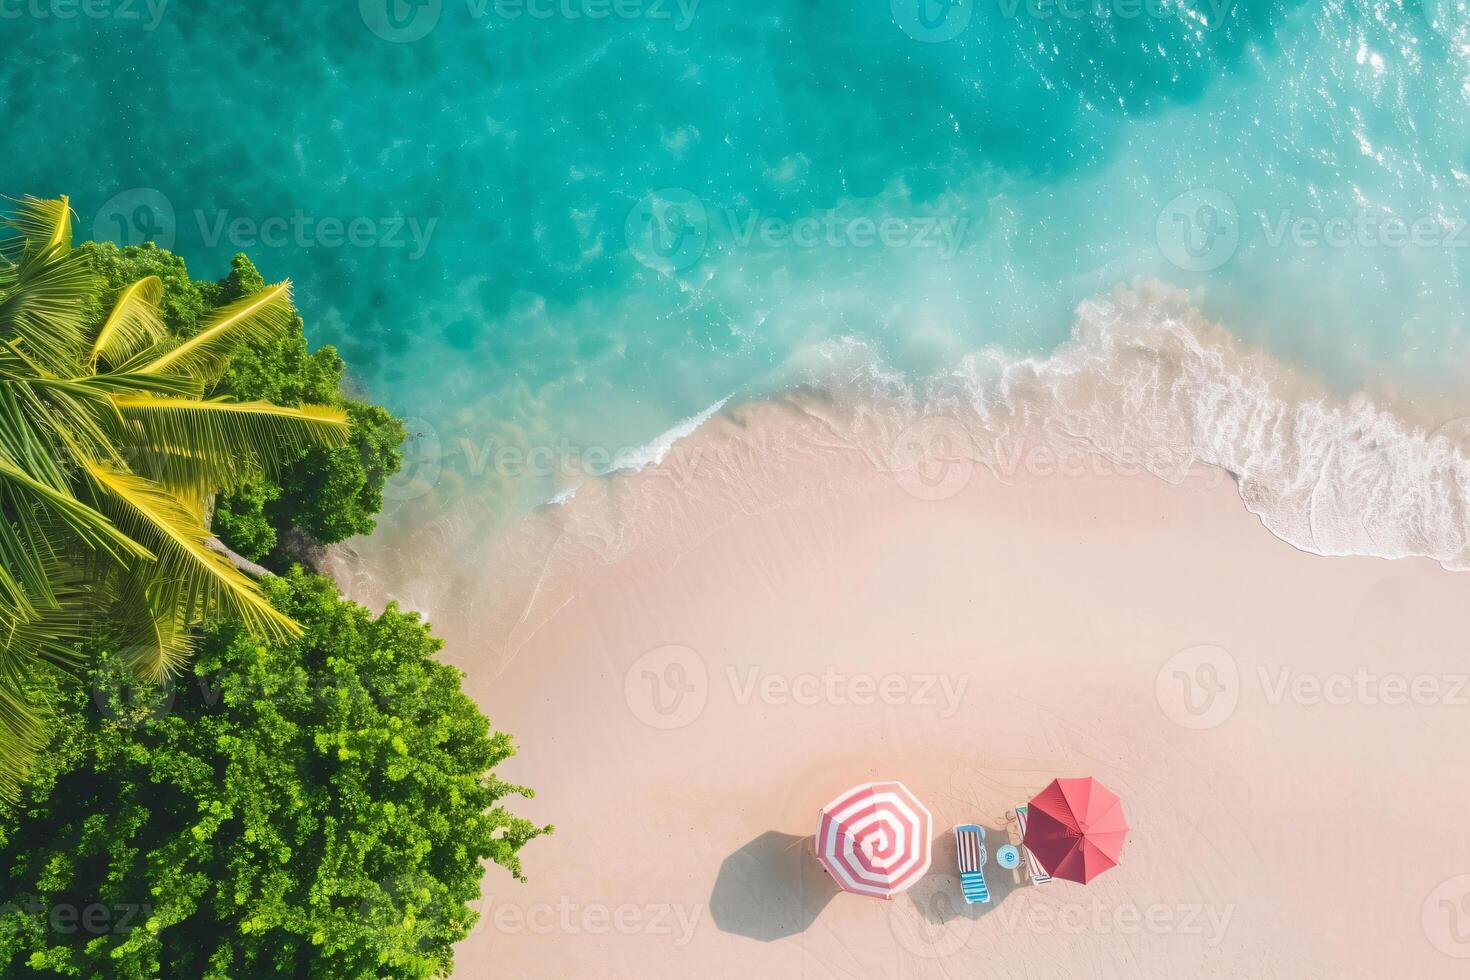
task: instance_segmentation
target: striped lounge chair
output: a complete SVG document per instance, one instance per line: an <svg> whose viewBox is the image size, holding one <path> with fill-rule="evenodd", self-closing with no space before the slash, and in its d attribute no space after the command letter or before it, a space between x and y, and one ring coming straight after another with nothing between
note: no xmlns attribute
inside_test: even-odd
<svg viewBox="0 0 1470 980"><path fill-rule="evenodd" d="M983 828L973 824L955 826L954 831L956 842L958 867L963 895L968 904L989 903L990 895L982 869L987 860L987 853L984 842L985 836Z"/></svg>
<svg viewBox="0 0 1470 980"><path fill-rule="evenodd" d="M1014 808L1023 843L1023 849L1026 859L1027 868L1033 884L1040 884L1050 881L1051 877L1041 866L1029 848L1024 847L1024 839L1027 822L1028 805L1021 805Z"/></svg>

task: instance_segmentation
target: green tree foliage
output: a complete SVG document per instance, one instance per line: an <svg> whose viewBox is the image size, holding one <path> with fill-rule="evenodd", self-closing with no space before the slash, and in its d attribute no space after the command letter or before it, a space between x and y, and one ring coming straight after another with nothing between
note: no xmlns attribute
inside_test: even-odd
<svg viewBox="0 0 1470 980"><path fill-rule="evenodd" d="M288 562L270 558L284 533L297 526L322 545L373 532L384 485L402 465L400 447L406 436L402 423L383 408L352 399L343 393L345 364L331 345L309 351L300 316L293 311L290 327L278 335L249 344L236 353L219 383L218 391L241 399L269 401L286 407L320 403L345 409L353 426L347 446L307 448L275 478L260 480L218 500L214 528L226 544L246 557L281 568ZM230 274L217 282L191 280L183 259L152 244L122 248L110 243L89 243L84 246L114 291L144 275L157 275L165 284L164 321L174 335L192 336L209 312L263 288L264 280L246 255L235 256Z"/></svg>
<svg viewBox="0 0 1470 980"><path fill-rule="evenodd" d="M255 288L204 315L190 337L170 336L160 318L166 290L161 278L150 274L106 292L88 253L71 246L71 212L66 201L26 198L5 226L11 233L0 240L0 798L13 798L31 760L47 741L46 705L35 688L55 667L79 667L78 642L104 633L124 641L130 670L157 679L178 668L189 652L192 626L224 612L240 619L262 636L288 636L296 629L227 558L210 546L205 504L213 494L284 476L286 464L315 449L330 450L345 446L352 427L340 406L284 407L264 401L209 397L232 354L246 341L267 343L280 334L292 314L288 282Z"/></svg>
<svg viewBox="0 0 1470 980"><path fill-rule="evenodd" d="M307 630L302 638L266 646L234 624L210 628L189 674L167 690L130 688L104 657L89 686L74 682L63 692L70 706L55 749L39 761L25 809L12 821L0 818L0 973L97 977L431 977L450 971L453 945L472 928L484 860L519 877L518 852L526 842L549 830L510 815L503 803L531 791L499 781L491 770L515 751L460 690L461 674L432 657L440 645L417 616L391 606L379 617L338 597L331 581L295 570L265 584L274 602Z"/></svg>

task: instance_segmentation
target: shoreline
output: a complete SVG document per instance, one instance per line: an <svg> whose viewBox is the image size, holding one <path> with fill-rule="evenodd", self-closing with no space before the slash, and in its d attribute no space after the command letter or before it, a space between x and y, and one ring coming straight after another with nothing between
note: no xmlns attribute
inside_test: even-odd
<svg viewBox="0 0 1470 980"><path fill-rule="evenodd" d="M1470 870L1470 844L1450 826L1413 821L1412 813L1455 812L1454 778L1470 760L1470 707L1457 708L1451 688L1470 615L1455 611L1462 581L1429 561L1317 557L1275 541L1218 468L1191 467L1177 485L1144 474L1018 475L1012 483L952 458L886 470L790 402L742 406L713 419L644 471L592 482L563 506L542 508L500 539L459 582L456 605L430 611L469 692L521 749L501 775L538 788L524 815L559 828L525 855L528 886L488 872L478 928L458 949L458 975L689 974L964 976L997 964L1096 975L1374 973L1409 963L1422 974L1451 975L1453 934L1437 930L1431 898ZM991 864L992 906L962 906L946 838L950 824L975 820L1004 842L1006 811L1058 775L1095 775L1122 795L1133 829L1120 866L1089 886L1008 883ZM846 786L875 778L902 778L935 814L935 865L919 884L890 904L830 893L808 851L817 807ZM1388 682L1440 679L1436 703L1321 700L1359 667ZM1234 669L1230 713L1201 728L1189 702L1210 692L1170 686L1206 666ZM1347 905L1324 896L1373 895Z"/></svg>
<svg viewBox="0 0 1470 980"><path fill-rule="evenodd" d="M637 525L630 516L647 495L634 478L648 466L679 487L698 494L711 432L788 412L801 416L743 444L725 441L719 451L745 453L751 464L772 453L783 462L821 457L846 473L851 454L890 474L925 468L984 468L1004 480L1152 474L1170 483L1222 470L1235 482L1241 502L1277 536L1312 555L1429 556L1446 567L1470 570L1470 405L1446 392L1364 391L1336 394L1323 381L1251 347L1201 316L1188 293L1142 279L1079 306L1071 340L1044 357L1024 357L989 349L965 356L951 372L916 387L861 345L838 341L804 353L787 386L760 398L733 393L679 421L640 447L520 445L429 428L405 476L389 486L390 507L376 535L338 550L332 569L354 594L378 605L389 596L428 613L456 604L486 551L512 536L520 515L564 506L589 493L607 525ZM772 506L786 499L716 473L709 492L734 513ZM667 498L658 507L721 522L721 508ZM572 526L587 525L585 506L568 519ZM546 485L528 499L536 478Z"/></svg>

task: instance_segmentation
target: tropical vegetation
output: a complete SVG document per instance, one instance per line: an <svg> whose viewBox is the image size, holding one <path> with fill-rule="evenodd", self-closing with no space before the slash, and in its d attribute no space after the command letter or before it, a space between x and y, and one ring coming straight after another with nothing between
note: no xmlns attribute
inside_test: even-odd
<svg viewBox="0 0 1470 980"><path fill-rule="evenodd" d="M497 780L490 771L514 750L460 690L461 674L432 656L441 644L415 615L391 607L378 617L338 597L331 581L296 570L264 585L283 613L305 627L304 637L263 645L236 621L207 629L190 671L165 688L137 687L103 655L86 683L68 684L59 738L36 766L30 802L8 833L1 824L0 869L0 976L35 974L92 977L430 977L449 973L453 943L470 932L485 859L520 875L517 852L546 829L507 814L502 801L530 791Z"/></svg>
<svg viewBox="0 0 1470 980"><path fill-rule="evenodd" d="M469 934L486 862L519 878L521 847L550 829L510 814L506 801L532 791L500 780L493 770L515 751L462 691L460 673L434 658L441 645L417 615L391 605L378 616L339 596L333 583L294 564L284 538L322 544L372 530L385 482L399 466L403 426L386 411L343 394L343 362L330 347L309 351L287 282L268 285L244 255L219 282L193 281L179 258L153 246L71 245L67 202L24 199L0 242L0 849L0 977L435 977L452 970L452 945Z"/></svg>
<svg viewBox="0 0 1470 980"><path fill-rule="evenodd" d="M150 274L124 286L96 318L104 284L87 252L72 248L68 202L26 198L6 226L14 233L0 243L0 614L0 796L14 800L28 765L49 738L39 676L54 667L76 668L81 644L104 631L130 669L146 679L163 679L180 668L191 647L191 627L217 615L232 615L262 637L281 639L300 633L294 622L274 608L256 583L212 543L205 515L213 493L242 488L314 448L341 448L351 435L346 411L334 406L293 407L207 395L243 342L279 336L293 321L289 281L263 287L208 313L188 338L170 335L159 314L164 283Z"/></svg>
<svg viewBox="0 0 1470 980"><path fill-rule="evenodd" d="M278 473L264 473L218 498L212 528L233 551L279 571L305 556L313 545L328 545L372 532L383 501L383 485L400 466L404 424L384 409L343 393L345 363L330 344L309 351L301 317L293 311L288 328L267 336L246 339L232 355L214 390L243 401L261 400L284 406L311 404L338 407L347 413L351 430L345 446L311 446L283 461ZM236 255L229 274L217 282L192 279L182 258L152 244L122 248L110 243L88 243L80 247L90 255L111 296L146 276L157 276L164 285L162 319L171 336L192 337L211 312L267 287L265 281L246 255Z"/></svg>

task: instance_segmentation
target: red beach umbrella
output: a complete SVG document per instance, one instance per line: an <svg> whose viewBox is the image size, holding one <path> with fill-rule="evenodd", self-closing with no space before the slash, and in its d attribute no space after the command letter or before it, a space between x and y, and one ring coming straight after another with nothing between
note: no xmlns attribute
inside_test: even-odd
<svg viewBox="0 0 1470 980"><path fill-rule="evenodd" d="M866 783L848 790L821 809L815 846L818 859L843 890L888 899L908 888L929 869L931 861L932 815L900 781Z"/></svg>
<svg viewBox="0 0 1470 980"><path fill-rule="evenodd" d="M1129 828L1118 796L1091 777L1054 780L1029 803L1023 843L1051 876L1084 883L1117 864Z"/></svg>

